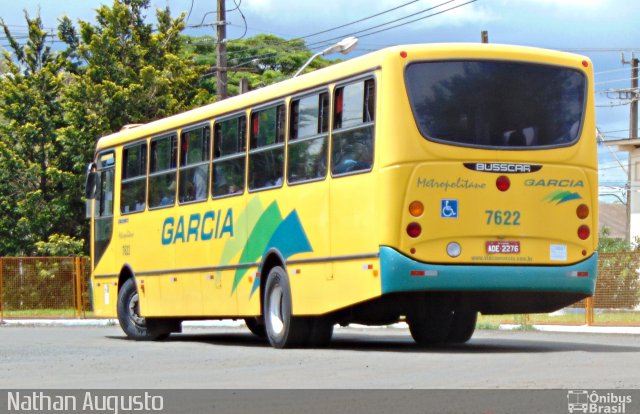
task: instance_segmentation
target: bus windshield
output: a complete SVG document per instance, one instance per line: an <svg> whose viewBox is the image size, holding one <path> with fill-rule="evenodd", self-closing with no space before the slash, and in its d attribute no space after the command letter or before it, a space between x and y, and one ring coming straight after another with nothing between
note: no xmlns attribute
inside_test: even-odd
<svg viewBox="0 0 640 414"><path fill-rule="evenodd" d="M516 62L484 61L450 61L418 62L409 65L405 71L406 85L415 119L422 135L428 139L462 146L510 149L528 149L571 145L578 139L584 112L586 92L586 77L578 70L564 67Z"/></svg>

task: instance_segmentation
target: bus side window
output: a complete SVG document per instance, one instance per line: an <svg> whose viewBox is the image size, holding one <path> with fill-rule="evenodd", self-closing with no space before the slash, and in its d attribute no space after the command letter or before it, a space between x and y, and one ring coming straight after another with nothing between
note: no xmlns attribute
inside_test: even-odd
<svg viewBox="0 0 640 414"><path fill-rule="evenodd" d="M137 143L123 149L123 160L121 190L121 213L125 214L145 210L146 201L146 193L147 145L146 141L141 143Z"/></svg>
<svg viewBox="0 0 640 414"><path fill-rule="evenodd" d="M177 145L177 135L173 135L151 139L150 153L149 192L149 207L152 208L172 206L175 204L176 190Z"/></svg>
<svg viewBox="0 0 640 414"><path fill-rule="evenodd" d="M182 203L196 201L201 201L207 199L209 184L209 167L210 127L207 125L187 130L181 134L180 145L180 168L179 191L179 202Z"/></svg>
<svg viewBox="0 0 640 414"><path fill-rule="evenodd" d="M332 175L340 175L368 171L372 168L373 160L373 140L375 113L375 83L373 79L363 80L337 88L334 95L334 118L332 134L332 152L331 156L332 168Z"/></svg>
<svg viewBox="0 0 640 414"><path fill-rule="evenodd" d="M242 115L221 121L216 121L214 128L214 151L212 189L212 193L213 197L222 197L230 195L242 194L244 191L245 173L246 145L246 115Z"/></svg>
<svg viewBox="0 0 640 414"><path fill-rule="evenodd" d="M288 182L293 183L323 179L326 175L327 169L328 142L329 100L327 91L293 100L290 107L290 133L288 149L288 159L287 176Z"/></svg>
<svg viewBox="0 0 640 414"><path fill-rule="evenodd" d="M251 114L251 124L248 183L250 190L281 187L283 179L284 163L285 117L285 108L283 104L262 110L256 111Z"/></svg>

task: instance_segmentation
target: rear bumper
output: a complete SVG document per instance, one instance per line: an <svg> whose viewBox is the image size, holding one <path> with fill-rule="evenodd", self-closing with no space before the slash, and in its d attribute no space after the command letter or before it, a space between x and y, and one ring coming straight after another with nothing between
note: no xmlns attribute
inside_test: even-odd
<svg viewBox="0 0 640 414"><path fill-rule="evenodd" d="M390 247L382 246L380 252L382 294L422 291L490 292L549 292L575 294L579 297L594 295L597 266L597 253L581 262L572 265L560 266L462 265L443 265L418 262ZM588 276L578 277L577 272L588 272Z"/></svg>

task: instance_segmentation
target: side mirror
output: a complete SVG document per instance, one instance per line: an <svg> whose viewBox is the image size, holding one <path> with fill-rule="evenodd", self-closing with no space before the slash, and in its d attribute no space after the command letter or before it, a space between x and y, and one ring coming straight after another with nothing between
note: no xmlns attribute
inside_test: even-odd
<svg viewBox="0 0 640 414"><path fill-rule="evenodd" d="M91 200L95 198L96 187L97 179L96 164L92 162L87 167L86 173L85 188L85 197L87 200Z"/></svg>
<svg viewBox="0 0 640 414"><path fill-rule="evenodd" d="M85 186L85 218L91 218L92 214L92 202L95 197L98 175L97 177L96 164L91 162L87 167L86 173Z"/></svg>

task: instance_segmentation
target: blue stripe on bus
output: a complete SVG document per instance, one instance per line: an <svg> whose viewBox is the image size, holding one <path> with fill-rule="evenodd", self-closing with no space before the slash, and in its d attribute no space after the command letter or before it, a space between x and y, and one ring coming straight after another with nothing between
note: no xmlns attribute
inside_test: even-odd
<svg viewBox="0 0 640 414"><path fill-rule="evenodd" d="M383 246L380 251L382 294L398 292L447 290L454 291L541 291L594 294L597 268L597 252L585 260L576 264L564 266L516 266L504 265L500 266L482 265L443 265L418 262L391 248ZM574 272L589 272L587 277L576 277ZM416 272L424 271L426 276L412 276L411 271Z"/></svg>

